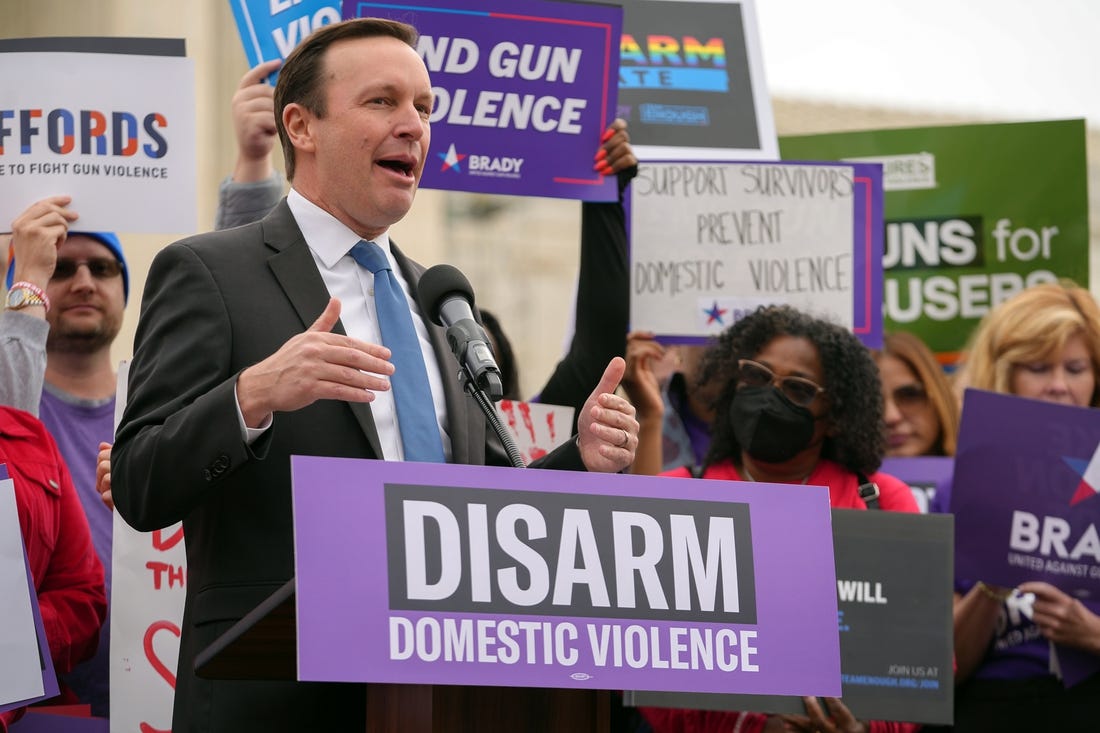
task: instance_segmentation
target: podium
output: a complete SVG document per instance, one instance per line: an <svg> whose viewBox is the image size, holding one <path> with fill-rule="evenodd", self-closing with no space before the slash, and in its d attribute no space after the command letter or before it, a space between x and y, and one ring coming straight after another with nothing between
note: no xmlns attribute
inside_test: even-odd
<svg viewBox="0 0 1100 733"><path fill-rule="evenodd" d="M371 683L366 685L367 733L438 733L461 730L599 733L609 733L611 722L611 692L599 690L441 685L410 685ZM295 602L296 586L293 578L223 634L197 656L195 664L197 676L212 679L261 680L297 680L297 641Z"/></svg>
<svg viewBox="0 0 1100 733"><path fill-rule="evenodd" d="M215 674L214 662L239 676L263 664L262 675L300 671L301 679L364 684L346 688L338 709L369 718L368 730L441 730L606 731L627 723L636 712L621 709L618 690L836 695L841 691L836 585L828 493L820 487L741 483L734 497L722 482L596 473L292 455L295 586L282 589L214 643L203 661L203 674ZM798 588L798 614L788 613L791 588Z"/></svg>

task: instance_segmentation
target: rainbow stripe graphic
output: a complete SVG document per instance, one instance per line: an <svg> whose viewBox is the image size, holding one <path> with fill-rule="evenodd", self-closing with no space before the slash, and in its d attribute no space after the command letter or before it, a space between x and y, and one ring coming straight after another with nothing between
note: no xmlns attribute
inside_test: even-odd
<svg viewBox="0 0 1100 733"><path fill-rule="evenodd" d="M656 89L692 91L729 92L726 49L723 38L710 38L705 43L692 36L675 37L667 35L653 34L646 36L644 48L632 35L623 33L620 45L620 89Z"/></svg>

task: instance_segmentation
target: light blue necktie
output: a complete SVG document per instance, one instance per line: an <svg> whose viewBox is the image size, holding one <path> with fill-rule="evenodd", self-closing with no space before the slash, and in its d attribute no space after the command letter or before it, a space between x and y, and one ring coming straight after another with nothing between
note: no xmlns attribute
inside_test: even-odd
<svg viewBox="0 0 1100 733"><path fill-rule="evenodd" d="M349 251L354 260L374 274L374 295L383 344L392 352L391 360L396 368L390 380L396 406L399 427L406 460L411 461L444 463L445 459L427 372L408 302L391 269L388 259L380 247L373 242L360 241Z"/></svg>

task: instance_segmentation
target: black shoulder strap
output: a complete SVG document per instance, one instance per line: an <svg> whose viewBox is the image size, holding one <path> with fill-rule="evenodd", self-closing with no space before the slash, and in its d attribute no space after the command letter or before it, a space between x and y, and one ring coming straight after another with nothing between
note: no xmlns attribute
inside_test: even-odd
<svg viewBox="0 0 1100 733"><path fill-rule="evenodd" d="M880 490L878 486L865 475L861 472L857 472L857 479L859 483L858 492L861 498L869 510L876 510L880 508L879 503Z"/></svg>

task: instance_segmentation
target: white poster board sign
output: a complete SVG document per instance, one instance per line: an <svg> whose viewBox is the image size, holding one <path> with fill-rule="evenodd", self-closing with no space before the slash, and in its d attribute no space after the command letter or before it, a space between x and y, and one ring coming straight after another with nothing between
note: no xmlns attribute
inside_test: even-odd
<svg viewBox="0 0 1100 733"><path fill-rule="evenodd" d="M31 204L49 195L71 195L71 206L80 216L73 229L80 231L120 231L140 233L191 233L197 229L194 62L184 57L181 39L87 38L0 39L0 209L0 232Z"/></svg>
<svg viewBox="0 0 1100 733"><path fill-rule="evenodd" d="M36 591L28 585L28 576L13 480L8 478L0 481L0 620L0 682L0 704L41 697L44 691L36 631L30 595Z"/></svg>
<svg viewBox="0 0 1100 733"><path fill-rule="evenodd" d="M753 162L711 162L644 163L631 187L630 214L631 258L631 328L668 336L703 338L714 336L761 305L785 304L829 319L852 330L871 345L881 330L881 174L876 166L857 164Z"/></svg>
<svg viewBox="0 0 1100 733"><path fill-rule="evenodd" d="M151 730L170 731L185 594L186 564L182 524L148 533L135 531L115 511L113 532L110 675L111 679L111 707L110 724L112 733L146 733ZM115 420L117 425L125 405L128 363L123 363L119 370Z"/></svg>

